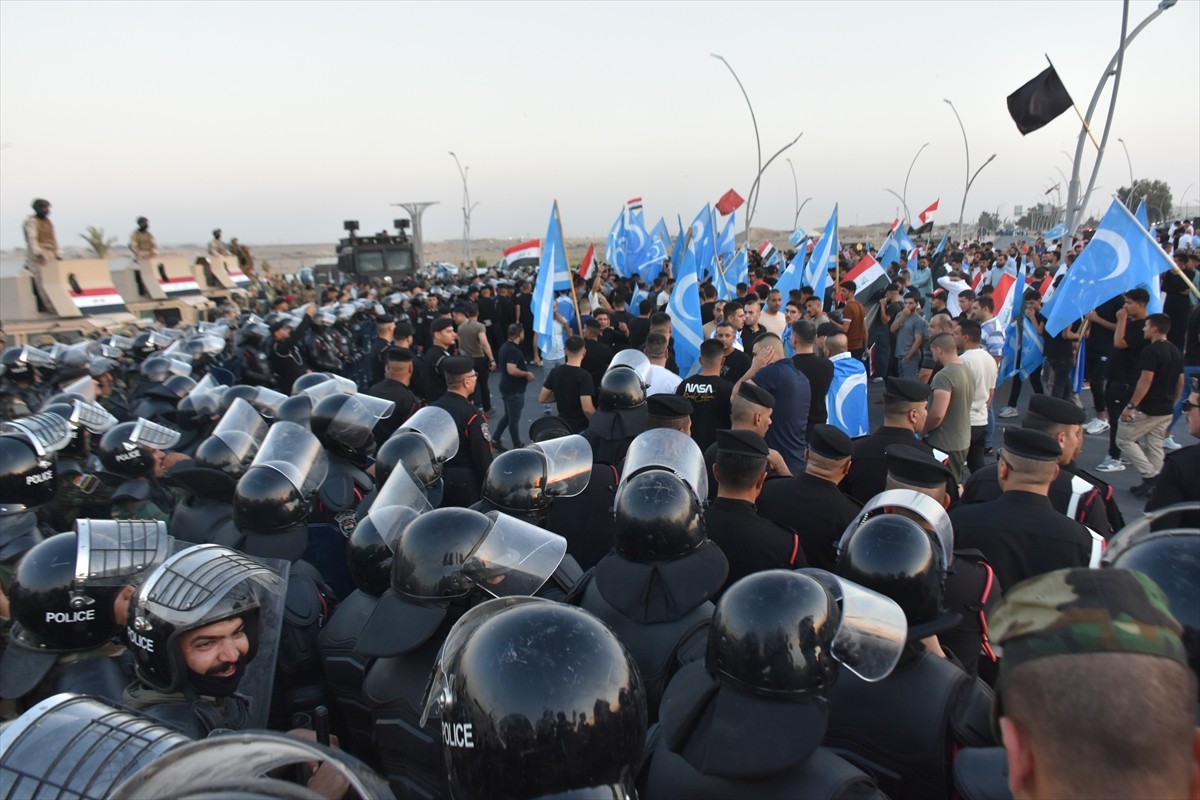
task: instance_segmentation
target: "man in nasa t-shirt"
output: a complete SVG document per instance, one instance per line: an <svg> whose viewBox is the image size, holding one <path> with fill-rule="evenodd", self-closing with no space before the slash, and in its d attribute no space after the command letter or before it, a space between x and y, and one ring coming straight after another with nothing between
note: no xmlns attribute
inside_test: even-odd
<svg viewBox="0 0 1200 800"><path fill-rule="evenodd" d="M691 436L703 452L716 442L716 430L731 428L731 410L733 383L719 375L725 353L722 343L714 339L707 339L700 344L700 372L682 380L674 393L689 400L693 407Z"/></svg>

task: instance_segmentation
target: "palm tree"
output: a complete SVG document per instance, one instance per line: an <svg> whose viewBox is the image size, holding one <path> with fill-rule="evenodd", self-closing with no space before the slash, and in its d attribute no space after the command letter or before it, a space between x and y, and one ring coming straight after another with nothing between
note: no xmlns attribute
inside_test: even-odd
<svg viewBox="0 0 1200 800"><path fill-rule="evenodd" d="M106 239L103 229L92 226L88 226L86 234L80 234L96 258L103 259L111 248L117 245L118 241L115 237Z"/></svg>

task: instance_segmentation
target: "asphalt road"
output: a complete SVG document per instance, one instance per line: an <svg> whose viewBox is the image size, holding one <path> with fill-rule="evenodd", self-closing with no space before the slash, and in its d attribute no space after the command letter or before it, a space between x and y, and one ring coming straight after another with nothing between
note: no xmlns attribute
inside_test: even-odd
<svg viewBox="0 0 1200 800"><path fill-rule="evenodd" d="M1127 521L1132 520L1141 512L1145 502L1131 495L1130 489L1140 482L1140 476L1130 465L1122 472L1108 473L1097 472L1094 467L1106 457L1108 443L1108 432L1098 435L1085 435L1084 447L1077 461L1080 467L1113 485L1116 499ZM536 399L546 373L539 367L532 367L533 372L539 377L526 388L526 402L520 425L523 441L528 442L528 431L530 423L544 412ZM875 428L882 424L882 384L869 383L871 427ZM503 413L498 387L499 373L492 373L489 382L495 413L488 415L489 424L494 428ZM1001 429L1019 426L1020 417L1009 419L998 419L994 441L997 446L1002 442ZM1185 446L1193 442L1186 429L1186 420L1181 420L1174 430L1176 440ZM1086 388L1081 399L1089 419L1093 416L1091 394ZM1018 407L1023 413L1032 394L1030 387L1024 386ZM998 411L1008 396L1009 384L1005 382L996 393L1001 400L995 406ZM505 447L511 446L511 437L506 431L503 438Z"/></svg>

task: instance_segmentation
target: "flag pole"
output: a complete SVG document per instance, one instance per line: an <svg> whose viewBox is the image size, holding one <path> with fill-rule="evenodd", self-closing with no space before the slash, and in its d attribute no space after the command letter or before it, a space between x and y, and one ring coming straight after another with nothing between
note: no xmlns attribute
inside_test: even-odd
<svg viewBox="0 0 1200 800"><path fill-rule="evenodd" d="M1075 111L1093 144L1099 153L1100 146L1091 130L1090 126L1080 111L1072 97L1071 101L1072 107ZM1044 54L1051 67L1057 72L1048 54Z"/></svg>
<svg viewBox="0 0 1200 800"><path fill-rule="evenodd" d="M576 324L579 330L579 335L582 335L583 325L580 309L575 286L575 278L577 272L571 271L568 260L568 273L572 300L575 316ZM559 222L559 230L560 234L563 238L564 258L566 254L565 243L565 234L563 234L563 227L561 215L558 208L557 199L554 202L554 212ZM551 281L553 285L553 274L551 274Z"/></svg>

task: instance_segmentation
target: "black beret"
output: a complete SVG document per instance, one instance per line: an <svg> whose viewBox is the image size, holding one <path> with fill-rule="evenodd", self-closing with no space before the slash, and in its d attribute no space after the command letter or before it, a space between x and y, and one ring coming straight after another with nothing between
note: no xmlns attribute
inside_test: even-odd
<svg viewBox="0 0 1200 800"><path fill-rule="evenodd" d="M454 327L454 321L449 317L438 317L431 323L431 331L436 332L449 327Z"/></svg>
<svg viewBox="0 0 1200 800"><path fill-rule="evenodd" d="M287 315L282 315L269 324L269 329L272 333L284 327L293 328L295 325L293 318Z"/></svg>
<svg viewBox="0 0 1200 800"><path fill-rule="evenodd" d="M853 447L850 437L842 430L834 426L826 424L815 424L809 438L808 446L811 451L827 458L836 459L846 458L852 455Z"/></svg>
<svg viewBox="0 0 1200 800"><path fill-rule="evenodd" d="M1004 430L1003 445L1003 450L1014 455L1038 461L1057 461L1062 454L1062 450L1055 437L1039 430L1020 428L1009 428Z"/></svg>
<svg viewBox="0 0 1200 800"><path fill-rule="evenodd" d="M738 396L742 397L751 403L768 408L774 408L775 404L775 398L770 392L755 384L748 382L744 382L738 391Z"/></svg>
<svg viewBox="0 0 1200 800"><path fill-rule="evenodd" d="M413 362L415 358L414 354L408 348L394 347L390 347L385 350L385 360L388 362Z"/></svg>
<svg viewBox="0 0 1200 800"><path fill-rule="evenodd" d="M1027 415L1035 415L1056 423L1066 425L1082 425L1086 420L1086 416L1083 410L1071 401L1042 394L1035 394L1029 402Z"/></svg>
<svg viewBox="0 0 1200 800"><path fill-rule="evenodd" d="M693 404L687 399L678 395L668 394L655 394L647 398L648 416L655 418L669 420L675 420L690 417L693 411Z"/></svg>
<svg viewBox="0 0 1200 800"><path fill-rule="evenodd" d="M456 376L465 375L474 372L474 363L473 359L465 356L450 356L443 359L440 363L440 367L444 375L451 376Z"/></svg>
<svg viewBox="0 0 1200 800"><path fill-rule="evenodd" d="M395 317L389 314L384 314L376 317L376 323L379 325L383 325L395 323Z"/></svg>
<svg viewBox="0 0 1200 800"><path fill-rule="evenodd" d="M844 329L838 324L831 322L826 322L817 327L816 335L819 337L825 337L845 333Z"/></svg>
<svg viewBox="0 0 1200 800"><path fill-rule="evenodd" d="M953 480L953 474L949 467L930 454L916 447L903 444L895 444L886 448L885 453L888 474L904 484L924 488L933 488L944 487L949 480Z"/></svg>
<svg viewBox="0 0 1200 800"><path fill-rule="evenodd" d="M717 445L718 453L726 453L765 457L769 456L769 449L763 438L753 431L741 429L717 430Z"/></svg>
<svg viewBox="0 0 1200 800"><path fill-rule="evenodd" d="M918 381L892 377L886 379L885 394L892 398L914 402L924 402L928 400L932 392L931 385Z"/></svg>
<svg viewBox="0 0 1200 800"><path fill-rule="evenodd" d="M415 335L415 331L412 324L406 321L401 321L397 323L393 333L394 339L402 339Z"/></svg>

